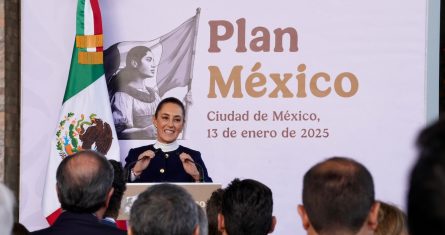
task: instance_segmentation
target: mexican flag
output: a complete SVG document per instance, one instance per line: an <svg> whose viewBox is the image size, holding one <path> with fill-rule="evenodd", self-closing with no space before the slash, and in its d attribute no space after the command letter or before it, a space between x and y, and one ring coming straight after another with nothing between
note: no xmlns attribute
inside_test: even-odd
<svg viewBox="0 0 445 235"><path fill-rule="evenodd" d="M69 74L59 120L51 145L50 157L48 163L46 179L44 189L43 206L44 214L51 225L60 213L60 206L55 189L56 181L56 170L62 159L69 155L84 149L91 149L102 153L110 159L119 160L119 147L114 127L104 73L103 58L103 36L101 16L98 0L78 0L76 26L76 35Z"/></svg>

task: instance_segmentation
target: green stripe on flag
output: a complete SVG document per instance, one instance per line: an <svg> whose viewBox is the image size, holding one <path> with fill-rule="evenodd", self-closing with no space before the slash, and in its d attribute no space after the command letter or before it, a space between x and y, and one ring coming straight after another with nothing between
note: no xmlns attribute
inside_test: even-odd
<svg viewBox="0 0 445 235"><path fill-rule="evenodd" d="M77 9L76 26L76 35L84 35L84 24L85 4L85 0L79 0L77 5Z"/></svg>
<svg viewBox="0 0 445 235"><path fill-rule="evenodd" d="M64 103L69 99L74 96L94 82L101 77L104 73L104 69L103 64L96 64L92 65L88 64L78 64L78 52L79 52L78 48L74 45L73 53L71 63L68 79L67 85L65 91L63 102Z"/></svg>

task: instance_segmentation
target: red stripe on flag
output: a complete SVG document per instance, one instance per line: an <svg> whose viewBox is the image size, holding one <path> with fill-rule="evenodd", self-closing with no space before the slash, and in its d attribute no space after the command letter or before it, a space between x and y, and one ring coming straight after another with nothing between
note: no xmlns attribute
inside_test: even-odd
<svg viewBox="0 0 445 235"><path fill-rule="evenodd" d="M127 221L125 220L116 220L116 224L119 229L123 230L127 230Z"/></svg>
<svg viewBox="0 0 445 235"><path fill-rule="evenodd" d="M99 5L98 0L90 0L90 4L92 8L94 23L94 34L96 35L103 34L102 24L101 13ZM97 51L103 51L103 47L96 47Z"/></svg>
<svg viewBox="0 0 445 235"><path fill-rule="evenodd" d="M47 215L46 219L50 225L54 224L54 223L60 215L62 213L62 209L60 208L58 209L48 216Z"/></svg>

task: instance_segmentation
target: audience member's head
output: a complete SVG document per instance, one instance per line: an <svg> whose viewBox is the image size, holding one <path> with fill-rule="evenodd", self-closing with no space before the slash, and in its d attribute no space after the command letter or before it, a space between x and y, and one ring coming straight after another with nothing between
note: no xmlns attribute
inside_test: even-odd
<svg viewBox="0 0 445 235"><path fill-rule="evenodd" d="M257 181L250 179L240 180L235 178L224 191L223 196L221 214L218 215L218 222L219 230L226 235L264 235L273 232L277 220L272 216L273 206L272 191L265 185Z"/></svg>
<svg viewBox="0 0 445 235"><path fill-rule="evenodd" d="M0 184L0 234L10 234L12 230L14 218L13 220L13 210L15 203L15 199L12 193L6 186L1 183Z"/></svg>
<svg viewBox="0 0 445 235"><path fill-rule="evenodd" d="M104 211L113 192L112 185L114 173L111 165L104 156L97 152L89 150L84 150L64 158L58 167L56 175L57 181L57 191L59 200L63 209L67 211L79 213L96 213L97 217L102 218Z"/></svg>
<svg viewBox="0 0 445 235"><path fill-rule="evenodd" d="M118 218L119 211L121 204L122 198L126 189L126 183L124 174L124 170L120 162L119 162L115 160L108 160L111 164L113 166L114 172L114 177L112 185L114 191L109 202L107 210L105 212L104 217L110 217L114 219Z"/></svg>
<svg viewBox="0 0 445 235"><path fill-rule="evenodd" d="M431 235L438 234L445 234L445 120L443 119L422 130L418 138L417 143L419 154L417 162L414 167L411 174L408 198L408 224L411 235L427 234Z"/></svg>
<svg viewBox="0 0 445 235"><path fill-rule="evenodd" d="M198 205L197 205L199 217L199 235L208 235L208 220L206 214L206 213L203 208L202 208Z"/></svg>
<svg viewBox="0 0 445 235"><path fill-rule="evenodd" d="M164 235L195 235L199 234L199 214L197 205L190 195L185 190L178 186L169 184L159 184L151 187L139 195L132 207L130 213L130 218L129 223L130 227L128 231L130 235L147 235L151 234Z"/></svg>
<svg viewBox="0 0 445 235"><path fill-rule="evenodd" d="M209 235L221 235L221 232L219 232L218 227L218 213L221 213L221 208L223 193L224 193L223 189L219 189L215 191L214 191L209 199L206 204L206 211L208 222L208 231Z"/></svg>
<svg viewBox="0 0 445 235"><path fill-rule="evenodd" d="M335 235L340 234L344 235L355 234L372 234L376 229L378 222L378 218L379 203L375 202L374 193L374 186L372 177L369 171L361 164L351 159L338 157L334 157L317 164L306 172L303 182L303 204L298 208L304 227L309 234L323 234Z"/></svg>
<svg viewBox="0 0 445 235"><path fill-rule="evenodd" d="M407 226L406 215L398 207L379 201L380 207L378 214L378 225L375 234L378 235L407 235Z"/></svg>
<svg viewBox="0 0 445 235"><path fill-rule="evenodd" d="M30 234L30 233L26 227L20 223L14 223L13 228L12 235L25 235Z"/></svg>

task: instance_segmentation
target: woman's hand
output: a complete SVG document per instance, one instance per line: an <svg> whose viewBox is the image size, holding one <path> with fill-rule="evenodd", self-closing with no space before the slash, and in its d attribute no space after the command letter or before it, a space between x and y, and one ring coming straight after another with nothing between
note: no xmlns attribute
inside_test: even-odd
<svg viewBox="0 0 445 235"><path fill-rule="evenodd" d="M134 174L137 176L139 176L142 172L144 170L148 167L149 164L151 159L155 157L155 153L151 150L146 150L138 156L138 160L133 169Z"/></svg>
<svg viewBox="0 0 445 235"><path fill-rule="evenodd" d="M183 167L186 172L187 173L192 176L195 181L199 181L200 179L200 174L193 160L189 154L185 153L181 153L179 156L181 161L183 165Z"/></svg>

